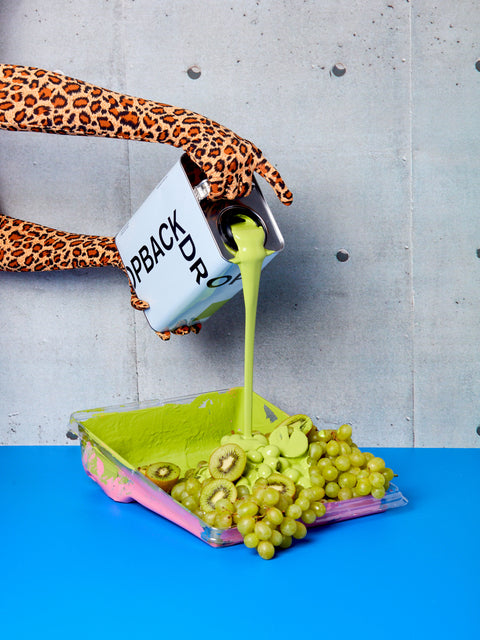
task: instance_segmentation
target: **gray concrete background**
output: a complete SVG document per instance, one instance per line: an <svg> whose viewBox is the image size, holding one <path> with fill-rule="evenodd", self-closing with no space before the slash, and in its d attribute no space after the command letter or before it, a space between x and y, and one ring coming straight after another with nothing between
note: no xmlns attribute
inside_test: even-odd
<svg viewBox="0 0 480 640"><path fill-rule="evenodd" d="M480 308L479 155L479 101L480 15L475 0L305 1L142 0L66 1L1 0L0 7L0 54L2 61L45 67L110 88L200 111L256 143L280 171L296 197L290 209L279 204L266 183L259 181L287 242L284 252L263 272L258 316L255 370L255 391L287 411L309 413L320 426L351 422L356 441L363 446L478 447L480 418L479 329ZM69 444L68 421L72 411L140 399L165 398L243 384L243 300L238 295L206 323L201 334L160 342L140 312L131 309L126 278L117 270L106 268L63 273L0 273L0 444ZM7 214L74 232L114 235L180 156L178 151L164 145L0 131L0 208ZM202 70L196 81L186 73L193 64ZM336 259L341 248L350 254L346 263ZM340 77L331 72L336 63L347 70Z"/></svg>

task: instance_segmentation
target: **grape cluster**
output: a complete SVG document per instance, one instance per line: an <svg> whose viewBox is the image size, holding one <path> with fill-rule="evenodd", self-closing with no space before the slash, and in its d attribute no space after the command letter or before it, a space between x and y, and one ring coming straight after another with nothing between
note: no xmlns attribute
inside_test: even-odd
<svg viewBox="0 0 480 640"><path fill-rule="evenodd" d="M275 554L276 548L285 549L290 547L294 539L300 540L306 536L307 532L306 524L311 524L319 517L325 514L326 509L325 504L321 501L322 493L319 487L303 488L296 486L294 496L270 486L266 481L260 479L255 483L251 495L247 495L236 503L236 510L235 517L237 529L242 536L246 547L256 549L259 556L265 559L271 559Z"/></svg>
<svg viewBox="0 0 480 640"><path fill-rule="evenodd" d="M358 497L371 495L377 499L383 498L394 475L393 469L387 468L383 459L375 456L370 452L362 452L352 440L352 427L346 423L336 430L315 430L309 438L310 442L308 456L310 483L314 486L323 489L325 500L346 500Z"/></svg>
<svg viewBox="0 0 480 640"><path fill-rule="evenodd" d="M255 481L250 486L239 481L251 475L252 469L248 464L242 477L234 482L227 480L213 480L206 471L209 462L201 461L196 468L189 469L171 490L171 496L196 515L209 526L221 529L236 527L243 538L245 546L255 550L262 559L272 559L277 550L289 548L294 541L304 538L307 533L307 526L314 523L326 513L326 502L347 500L370 495L377 499L383 498L395 473L385 466L384 460L369 452L362 452L352 440L352 427L346 424L335 430L318 430L315 426L308 432L308 447L302 459L308 470L308 476L301 476L292 465L280 472L272 468L265 474L258 473ZM211 492L212 482L219 483L219 489L212 502ZM263 459L257 462L265 464L266 451ZM207 503L205 497L208 493L210 498Z"/></svg>
<svg viewBox="0 0 480 640"><path fill-rule="evenodd" d="M201 504L202 491L208 488L209 479L202 482L195 476L196 470L192 469L172 489L171 496L204 521L209 526L225 529L235 526L243 538L245 546L256 549L261 558L269 559L274 556L276 548L287 548L291 546L294 539L303 539L307 533L306 524L312 524L318 518L325 514L326 508L323 500L324 490L317 486L306 488L296 485L280 474L276 474L275 488L265 478L258 478L251 491L246 485L237 485L235 501L228 498L221 498L216 502L213 510L204 511Z"/></svg>

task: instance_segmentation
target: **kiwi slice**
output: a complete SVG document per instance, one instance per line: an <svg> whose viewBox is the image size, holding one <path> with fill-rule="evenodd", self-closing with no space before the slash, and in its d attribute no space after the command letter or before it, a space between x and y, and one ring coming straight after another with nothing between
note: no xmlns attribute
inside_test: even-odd
<svg viewBox="0 0 480 640"><path fill-rule="evenodd" d="M166 492L170 492L174 485L178 482L181 471L178 466L170 462L159 462L148 465L144 471L142 471L149 479Z"/></svg>
<svg viewBox="0 0 480 640"><path fill-rule="evenodd" d="M209 470L212 477L216 479L224 479L233 481L239 478L242 474L245 468L247 460L246 454L242 447L234 443L227 443L219 447L212 452L209 461Z"/></svg>
<svg viewBox="0 0 480 640"><path fill-rule="evenodd" d="M277 490L280 494L284 494L292 498L295 496L296 488L294 483L291 479L280 473L272 473L266 480L267 486L272 487Z"/></svg>
<svg viewBox="0 0 480 640"><path fill-rule="evenodd" d="M206 483L206 484L202 489L200 496L200 507L206 512L210 512L215 510L216 503L220 500L227 499L234 503L237 497L237 491L235 485L230 480L222 479L214 479Z"/></svg>
<svg viewBox="0 0 480 640"><path fill-rule="evenodd" d="M306 415L302 414L297 414L287 418L283 421L278 426L286 425L288 429L289 434L291 435L294 429L300 429L306 436L310 432L314 425L310 417Z"/></svg>

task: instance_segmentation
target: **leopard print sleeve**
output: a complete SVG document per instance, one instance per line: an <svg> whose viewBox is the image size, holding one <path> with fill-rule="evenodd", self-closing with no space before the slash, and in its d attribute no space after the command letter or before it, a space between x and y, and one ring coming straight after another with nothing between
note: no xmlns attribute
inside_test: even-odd
<svg viewBox="0 0 480 640"><path fill-rule="evenodd" d="M128 277L113 237L70 233L35 223L24 221L0 214L0 271L46 271L109 266L120 268ZM138 310L148 309L148 303L139 299L129 280L132 306ZM190 332L198 333L202 325L198 324L189 327L181 327L173 332L179 335L184 335ZM155 332L163 340L170 339L170 332Z"/></svg>
<svg viewBox="0 0 480 640"><path fill-rule="evenodd" d="M197 113L165 104L121 94L58 73L30 67L2 64L0 68L0 128L12 130L24 130L73 135L100 136L165 143L184 150L196 164L202 168L210 183L212 199L229 198L248 195L252 187L253 173L258 173L271 185L279 199L286 205L291 204L293 197L277 170L273 167L254 144L242 138L223 126Z"/></svg>

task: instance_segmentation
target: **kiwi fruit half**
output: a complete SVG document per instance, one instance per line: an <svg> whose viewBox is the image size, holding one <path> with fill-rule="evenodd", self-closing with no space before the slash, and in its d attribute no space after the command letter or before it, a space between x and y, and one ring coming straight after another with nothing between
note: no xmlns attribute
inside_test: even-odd
<svg viewBox="0 0 480 640"><path fill-rule="evenodd" d="M310 432L313 427L313 423L310 417L306 415L302 414L297 414L288 417L283 421L278 426L286 425L288 429L289 434L291 435L294 429L300 429L306 436Z"/></svg>
<svg viewBox="0 0 480 640"><path fill-rule="evenodd" d="M296 488L294 483L291 479L280 473L272 473L266 480L267 485L277 490L280 494L284 494L292 498L295 496Z"/></svg>
<svg viewBox="0 0 480 640"><path fill-rule="evenodd" d="M206 512L210 512L215 510L216 503L220 500L227 499L231 502L234 503L237 497L237 491L235 485L230 480L222 479L213 479L206 484L202 489L200 496L200 507Z"/></svg>
<svg viewBox="0 0 480 640"><path fill-rule="evenodd" d="M141 469L146 476L159 487L169 493L179 479L181 471L178 466L170 462L159 462L148 465L146 468Z"/></svg>
<svg viewBox="0 0 480 640"><path fill-rule="evenodd" d="M212 477L216 479L224 479L233 481L239 478L242 474L245 468L247 460L246 454L242 447L234 443L229 443L219 447L212 452L209 461L209 470Z"/></svg>

